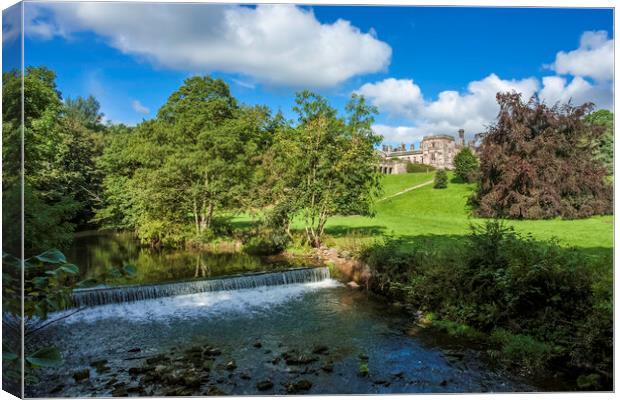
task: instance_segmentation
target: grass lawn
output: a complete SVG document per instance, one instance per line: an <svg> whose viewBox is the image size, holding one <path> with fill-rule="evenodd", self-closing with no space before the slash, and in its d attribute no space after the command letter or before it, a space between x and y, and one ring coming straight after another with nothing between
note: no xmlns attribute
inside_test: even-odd
<svg viewBox="0 0 620 400"><path fill-rule="evenodd" d="M346 242L351 240L351 236L366 239L384 235L391 235L405 239L411 239L412 243L426 240L451 245L457 242L470 231L470 223L483 223L484 219L472 218L467 208L466 202L472 191L473 185L450 182L447 189L433 189L432 184L377 203L376 214L373 218L354 216L340 216L329 218L326 230L331 237L330 244L346 246ZM563 220L559 219L534 221L528 220L520 221L510 220L505 222L514 227L517 232L528 234L539 240L547 240L556 237L562 245L578 247L591 250L595 254L610 254L613 246L613 216L605 216L579 220ZM433 173L412 173L414 174L391 175L384 177L384 196L395 193L406 188L432 179Z"/></svg>
<svg viewBox="0 0 620 400"><path fill-rule="evenodd" d="M381 198L390 196L401 191L413 186L432 180L434 176L434 172L427 173L410 173L406 174L384 175L382 178L382 183L383 191Z"/></svg>

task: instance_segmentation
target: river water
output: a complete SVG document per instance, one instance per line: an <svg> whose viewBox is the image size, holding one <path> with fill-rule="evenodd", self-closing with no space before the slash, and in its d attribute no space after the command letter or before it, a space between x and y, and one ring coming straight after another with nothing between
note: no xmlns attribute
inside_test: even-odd
<svg viewBox="0 0 620 400"><path fill-rule="evenodd" d="M423 330L415 336L410 335L411 321L401 310L364 291L351 289L330 277L316 281L233 290L221 290L89 307L47 327L31 338L32 343L54 345L61 349L65 360L63 366L41 371L41 382L27 387L27 397L111 396L119 385L131 388L129 395L166 395L169 384L145 384L143 378L131 373L131 368L143 366L145 359L166 353L181 366L184 352L194 346L212 346L222 353L213 358L210 373L199 372L200 384L194 385L188 394L290 394L291 382L308 381L300 394L427 393L533 391L534 387L491 369L477 358L476 352L458 345L448 349L436 346L431 333ZM290 353L311 355L311 359L301 363L289 363L284 360ZM267 379L274 385L263 391L257 390L257 383ZM90 377L76 381L73 373L87 370ZM180 276L187 273L170 270L169 276ZM181 270L192 270L181 263ZM368 374L359 372L367 366Z"/></svg>

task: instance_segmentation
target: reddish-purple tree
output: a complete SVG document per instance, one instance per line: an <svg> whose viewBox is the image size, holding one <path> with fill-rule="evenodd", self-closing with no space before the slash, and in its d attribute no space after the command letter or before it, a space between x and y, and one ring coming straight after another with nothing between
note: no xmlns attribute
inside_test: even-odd
<svg viewBox="0 0 620 400"><path fill-rule="evenodd" d="M577 107L570 104L548 106L533 96L527 103L521 100L521 94L513 93L497 93L497 98L500 108L496 123L480 136L481 146L479 151L480 165L480 176L476 194L469 200L478 216L526 219L538 219L558 217L567 218L583 218L598 214L609 214L613 212L612 187L607 179L605 167L594 157L593 145L598 137L603 134L603 130L585 122L584 117L594 108L590 102Z"/></svg>

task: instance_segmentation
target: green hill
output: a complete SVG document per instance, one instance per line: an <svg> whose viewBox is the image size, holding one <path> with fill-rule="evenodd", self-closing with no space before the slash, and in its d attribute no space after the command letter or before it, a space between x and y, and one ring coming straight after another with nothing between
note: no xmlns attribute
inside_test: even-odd
<svg viewBox="0 0 620 400"><path fill-rule="evenodd" d="M337 246L348 234L355 233L357 237L375 237L388 234L400 237L408 237L413 240L422 238L446 243L468 233L470 224L483 222L483 219L472 218L466 203L473 190L473 185L458 183L454 183L450 173L450 182L447 189L434 189L431 184L376 203L376 214L373 218L353 216L331 218L328 223L327 230ZM596 249L613 249L613 216L603 216L579 220L563 220L559 219L545 220L507 221L517 232L528 234L539 240L547 240L556 237L562 245ZM432 179L433 174L419 173L390 175L384 177L384 193L382 197L388 196L407 188Z"/></svg>

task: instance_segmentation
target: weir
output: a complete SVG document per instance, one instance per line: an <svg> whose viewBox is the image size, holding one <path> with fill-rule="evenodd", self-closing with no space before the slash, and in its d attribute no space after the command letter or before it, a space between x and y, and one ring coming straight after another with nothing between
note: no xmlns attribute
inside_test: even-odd
<svg viewBox="0 0 620 400"><path fill-rule="evenodd" d="M151 299L207 292L226 291L257 288L257 287L319 282L330 278L329 268L324 267L319 268L299 268L276 272L265 272L221 277L204 280L197 280L160 284L123 286L119 287L84 289L77 289L73 291L73 307L89 307L106 304L132 302Z"/></svg>

